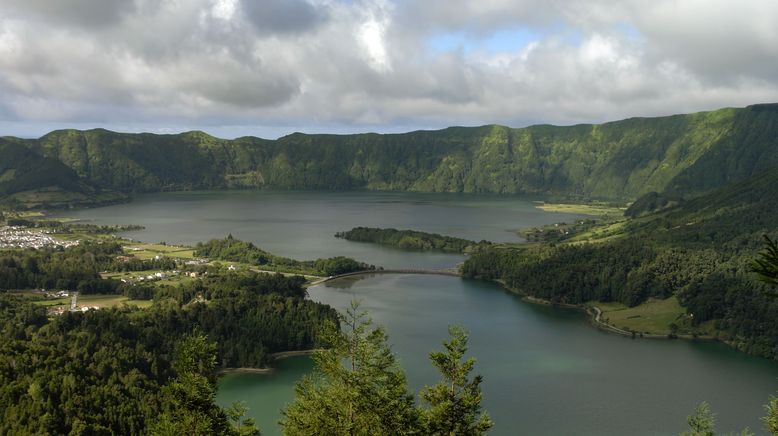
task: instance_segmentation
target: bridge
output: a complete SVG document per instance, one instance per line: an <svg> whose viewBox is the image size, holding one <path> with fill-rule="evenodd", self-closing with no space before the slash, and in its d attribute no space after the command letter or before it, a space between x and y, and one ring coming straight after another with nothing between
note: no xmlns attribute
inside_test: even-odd
<svg viewBox="0 0 778 436"><path fill-rule="evenodd" d="M461 275L456 268L448 268L446 269L388 269L366 270L358 271L337 275L322 278L312 281L308 286L313 286L333 280L346 277L353 276L376 274L424 274L460 277Z"/></svg>

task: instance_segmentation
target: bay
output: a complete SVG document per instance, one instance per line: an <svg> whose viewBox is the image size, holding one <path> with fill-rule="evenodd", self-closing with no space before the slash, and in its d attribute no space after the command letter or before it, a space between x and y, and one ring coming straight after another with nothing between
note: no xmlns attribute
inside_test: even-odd
<svg viewBox="0 0 778 436"><path fill-rule="evenodd" d="M724 433L747 427L761 435L762 406L778 388L778 364L743 354L720 343L654 339L633 339L599 331L588 324L584 312L572 309L563 309L526 303L494 284L442 276L420 275L374 275L357 278L346 278L309 288L310 298L343 310L356 299L376 323L386 327L394 351L406 370L411 388L416 391L437 381L439 376L427 359L429 350L440 348L449 324L460 324L470 332L470 354L478 359L475 371L483 375L484 406L495 422L493 435L675 435L686 428L686 418L700 401L707 401L717 414L718 428ZM279 410L293 398L293 381L309 371L310 366L296 361L290 370L282 360L280 370L289 384L280 388L275 375L240 374L240 384L231 378L223 378L217 400L224 405L241 397L264 420L263 433L280 434L274 424L280 417Z"/></svg>

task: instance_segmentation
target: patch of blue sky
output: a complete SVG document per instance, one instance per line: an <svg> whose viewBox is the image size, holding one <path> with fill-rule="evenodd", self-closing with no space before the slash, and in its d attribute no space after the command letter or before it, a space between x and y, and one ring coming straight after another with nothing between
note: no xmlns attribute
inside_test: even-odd
<svg viewBox="0 0 778 436"><path fill-rule="evenodd" d="M487 34L466 32L444 32L435 34L428 38L427 43L433 52L441 54L460 50L464 52L484 51L496 53L515 52L520 50L532 42L541 39L543 35L537 31L523 27L500 29Z"/></svg>
<svg viewBox="0 0 778 436"><path fill-rule="evenodd" d="M637 40L641 38L641 34L637 27L630 23L620 23L615 25L617 31L625 36L630 40Z"/></svg>

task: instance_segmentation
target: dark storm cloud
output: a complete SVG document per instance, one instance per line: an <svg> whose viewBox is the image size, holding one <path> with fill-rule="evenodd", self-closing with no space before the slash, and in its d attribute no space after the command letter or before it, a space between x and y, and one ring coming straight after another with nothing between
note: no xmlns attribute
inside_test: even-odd
<svg viewBox="0 0 778 436"><path fill-rule="evenodd" d="M304 0L241 0L240 4L247 18L260 34L293 33L305 32L314 28L327 19L327 11L323 7L318 8Z"/></svg>

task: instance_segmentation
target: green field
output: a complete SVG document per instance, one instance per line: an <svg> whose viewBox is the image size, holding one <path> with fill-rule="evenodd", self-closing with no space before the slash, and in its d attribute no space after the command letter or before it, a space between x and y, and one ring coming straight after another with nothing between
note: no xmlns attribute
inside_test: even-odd
<svg viewBox="0 0 778 436"><path fill-rule="evenodd" d="M681 307L676 297L674 296L663 300L653 298L642 304L631 308L619 303L613 303L593 302L588 305L598 307L602 311L601 320L611 325L621 329L644 333L666 335L672 332L670 324L680 325L685 323L686 313L685 309Z"/></svg>
<svg viewBox="0 0 778 436"><path fill-rule="evenodd" d="M154 303L150 300L131 300L124 296L120 295L104 295L96 294L94 295L79 295L77 302L78 307L88 306L102 308L126 304L139 307L149 307ZM66 306L70 305L70 297L65 298L49 299L34 301L34 304L42 305L47 307Z"/></svg>
<svg viewBox="0 0 778 436"><path fill-rule="evenodd" d="M626 207L618 207L607 204L594 202L587 204L557 203L551 203L539 202L534 206L537 208L549 212L554 212L574 214L579 214L604 217L622 217Z"/></svg>
<svg viewBox="0 0 778 436"><path fill-rule="evenodd" d="M624 230L627 223L627 220L622 219L611 223L604 223L593 228L574 235L566 241L573 244L577 243L590 242L603 242L624 236Z"/></svg>
<svg viewBox="0 0 778 436"><path fill-rule="evenodd" d="M165 256L173 258L192 259L194 251L191 247L179 246L172 246L160 244L136 243L131 243L124 246L126 252L135 256L141 259L151 259L157 256Z"/></svg>

